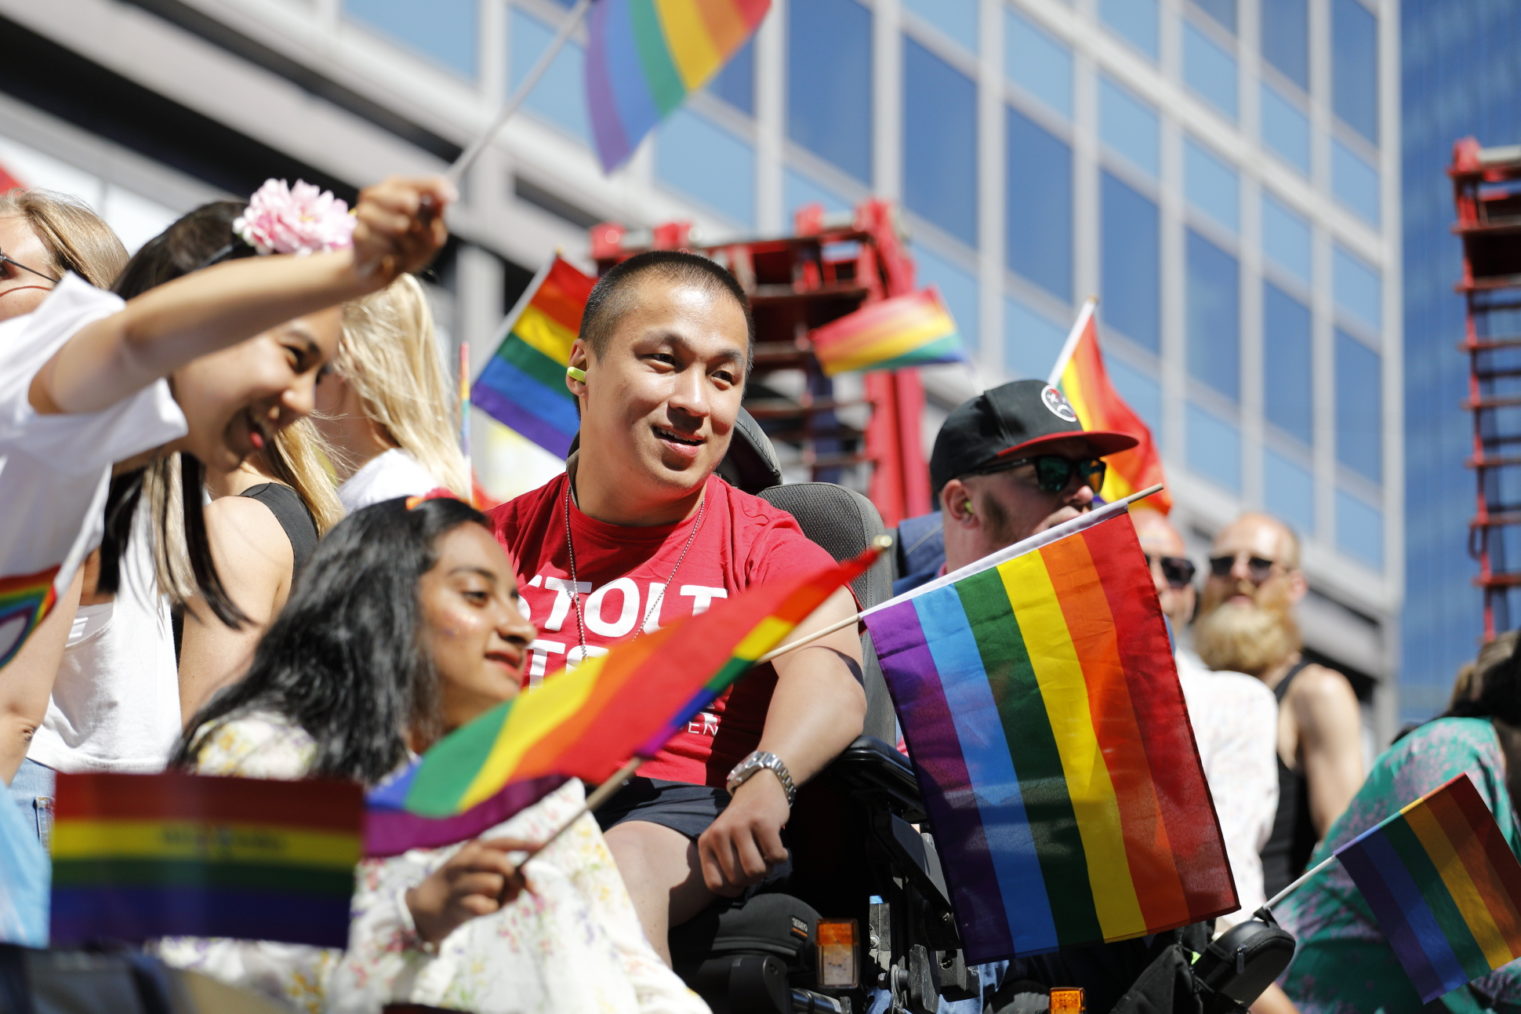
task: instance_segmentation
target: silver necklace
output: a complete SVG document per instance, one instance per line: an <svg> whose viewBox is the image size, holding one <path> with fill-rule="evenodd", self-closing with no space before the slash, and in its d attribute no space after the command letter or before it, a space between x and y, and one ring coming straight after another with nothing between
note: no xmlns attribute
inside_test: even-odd
<svg viewBox="0 0 1521 1014"><path fill-rule="evenodd" d="M568 478L563 512L571 585L570 591L572 596L583 660L587 657L587 643L583 609L577 573L576 560L572 536L571 519L572 483ZM629 641L635 640L643 633L663 601L665 592L672 584L701 526L706 511L706 497L704 491L692 529L664 585L658 595L652 593L650 604L642 621Z"/></svg>

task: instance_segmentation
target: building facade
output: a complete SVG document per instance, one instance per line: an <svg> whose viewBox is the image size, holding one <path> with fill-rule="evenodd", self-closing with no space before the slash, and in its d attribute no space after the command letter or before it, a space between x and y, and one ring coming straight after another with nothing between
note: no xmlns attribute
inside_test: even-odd
<svg viewBox="0 0 1521 1014"><path fill-rule="evenodd" d="M1475 653L1481 634L1481 595L1472 583L1479 569L1468 553L1468 523L1475 511L1475 476L1464 465L1473 452L1473 418L1461 408L1468 395L1468 358L1456 349L1464 330L1464 305L1454 288L1461 271L1461 244L1451 231L1456 216L1448 174L1454 140L1471 135L1487 148L1521 144L1521 112L1513 98L1521 84L1521 68L1513 57L1521 43L1521 10L1504 0L1481 0L1456 6L1436 0L1406 0L1402 7L1402 151L1406 439L1407 457L1407 599L1403 622L1402 717L1416 721L1445 708L1457 669Z"/></svg>
<svg viewBox="0 0 1521 1014"><path fill-rule="evenodd" d="M1180 519L1201 560L1209 535L1245 506L1282 515L1302 533L1313 595L1304 615L1308 645L1335 664L1388 686L1396 669L1404 572L1399 57L1400 16L1395 0L775 0L760 33L712 83L668 119L616 175L604 177L591 151L582 80L584 33L577 33L469 177L437 289L445 323L484 359L505 307L551 250L582 253L591 223L694 220L703 240L784 233L802 204L843 211L871 194L898 200L922 281L938 286L974 353L975 367L927 370L926 442L946 409L974 390L1016 376L1046 376L1081 299L1098 293L1103 342L1115 383L1160 439ZM352 187L389 171L439 171L480 131L548 45L571 3L552 0L57 0L46 8L0 0L0 16L32 55L0 71L0 160L77 171L26 182L87 190L138 207L139 225L219 191L249 192L267 175L298 175ZM497 434L476 443L487 482L525 481L551 466ZM1379 692L1381 734L1393 727L1393 693Z"/></svg>

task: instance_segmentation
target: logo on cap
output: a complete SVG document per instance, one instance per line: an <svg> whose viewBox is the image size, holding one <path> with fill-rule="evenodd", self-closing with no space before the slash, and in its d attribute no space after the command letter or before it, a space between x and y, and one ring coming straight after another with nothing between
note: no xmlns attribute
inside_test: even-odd
<svg viewBox="0 0 1521 1014"><path fill-rule="evenodd" d="M1052 414L1065 421L1074 423L1078 421L1075 411L1061 392L1055 387L1048 384L1044 388L1041 395L1044 405Z"/></svg>

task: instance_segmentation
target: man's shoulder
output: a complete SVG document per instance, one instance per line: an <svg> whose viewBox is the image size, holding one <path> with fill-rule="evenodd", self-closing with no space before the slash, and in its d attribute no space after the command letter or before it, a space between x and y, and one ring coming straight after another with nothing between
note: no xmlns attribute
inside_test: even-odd
<svg viewBox="0 0 1521 1014"><path fill-rule="evenodd" d="M493 530L501 539L504 530L519 527L549 513L557 502L556 494L564 475L559 475L537 488L521 494L498 505L485 512Z"/></svg>
<svg viewBox="0 0 1521 1014"><path fill-rule="evenodd" d="M1356 696L1349 678L1338 670L1316 663L1309 663L1295 676L1286 696L1292 698L1321 702L1341 700L1356 701Z"/></svg>

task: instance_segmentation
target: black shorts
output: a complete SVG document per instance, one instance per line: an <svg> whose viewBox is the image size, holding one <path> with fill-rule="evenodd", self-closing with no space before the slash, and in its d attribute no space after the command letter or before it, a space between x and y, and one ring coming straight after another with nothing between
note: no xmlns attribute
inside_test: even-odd
<svg viewBox="0 0 1521 1014"><path fill-rule="evenodd" d="M729 792L720 788L645 778L636 776L596 811L595 816L604 832L621 823L632 820L645 821L670 828L695 841L713 822L729 801Z"/></svg>

